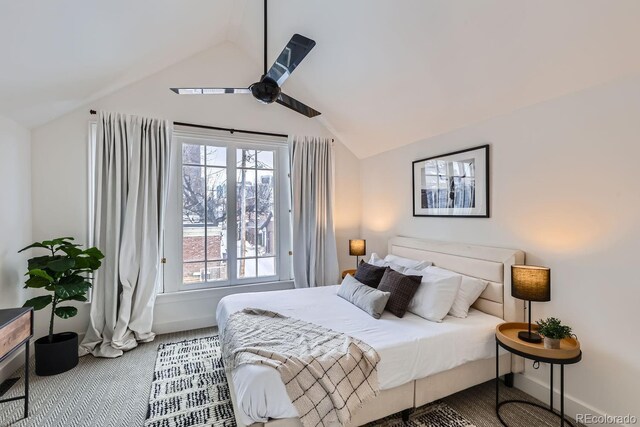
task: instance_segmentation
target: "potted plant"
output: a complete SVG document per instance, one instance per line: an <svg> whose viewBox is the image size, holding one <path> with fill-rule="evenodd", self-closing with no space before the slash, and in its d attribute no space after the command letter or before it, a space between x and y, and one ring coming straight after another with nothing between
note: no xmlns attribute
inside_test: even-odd
<svg viewBox="0 0 640 427"><path fill-rule="evenodd" d="M566 325L562 325L561 321L553 317L535 322L538 324L538 333L544 337L544 347L548 349L559 349L561 340L570 337L572 334L572 328Z"/></svg>
<svg viewBox="0 0 640 427"><path fill-rule="evenodd" d="M24 303L24 307L30 306L36 311L51 305L51 311L48 335L35 340L36 375L54 375L70 370L78 364L78 335L73 332L54 333L54 322L55 316L65 319L75 316L78 311L76 307L61 304L71 301L87 301L86 295L91 286L91 274L99 268L104 257L101 251L94 247L83 250L78 244L74 244L72 237L64 237L31 244L19 252L34 248L41 248L49 251L47 255L35 257L28 260L28 268L25 288L45 289L51 294L32 298Z"/></svg>

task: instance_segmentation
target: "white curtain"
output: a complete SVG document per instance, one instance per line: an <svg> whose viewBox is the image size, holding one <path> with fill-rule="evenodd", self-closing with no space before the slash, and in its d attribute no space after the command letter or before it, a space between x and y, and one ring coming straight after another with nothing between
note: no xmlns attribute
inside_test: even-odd
<svg viewBox="0 0 640 427"><path fill-rule="evenodd" d="M333 285L338 282L338 262L333 218L334 198L334 149L330 139L311 137L289 137L291 168L292 206L293 267L295 284L297 288Z"/></svg>
<svg viewBox="0 0 640 427"><path fill-rule="evenodd" d="M169 179L171 123L167 121L130 116L121 114L100 112L97 125L97 133L95 167L96 174L94 226L94 243L105 255L102 267L98 270L93 288L89 327L80 349L81 356L89 353L99 357L116 357L137 346L138 341L146 342L154 339L155 335L152 331L153 312L162 252L162 234Z"/></svg>

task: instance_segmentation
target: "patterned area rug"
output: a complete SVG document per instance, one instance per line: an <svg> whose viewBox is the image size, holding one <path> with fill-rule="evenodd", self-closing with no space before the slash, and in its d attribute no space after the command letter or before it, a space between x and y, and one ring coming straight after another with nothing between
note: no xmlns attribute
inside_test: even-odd
<svg viewBox="0 0 640 427"><path fill-rule="evenodd" d="M222 362L220 344L218 336L207 337L159 345L145 427L196 427L205 426L236 427L231 400ZM473 427L472 423L443 402L438 402L416 409L406 424L398 413L367 425L370 427Z"/></svg>
<svg viewBox="0 0 640 427"><path fill-rule="evenodd" d="M151 389L147 418L144 427L177 427L198 426L235 427L235 420L221 357L221 350L218 335L173 343L163 344L158 347L158 352Z"/></svg>

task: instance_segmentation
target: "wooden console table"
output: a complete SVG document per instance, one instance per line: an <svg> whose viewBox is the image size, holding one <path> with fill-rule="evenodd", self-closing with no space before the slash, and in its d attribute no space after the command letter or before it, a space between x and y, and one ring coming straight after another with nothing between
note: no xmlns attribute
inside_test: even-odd
<svg viewBox="0 0 640 427"><path fill-rule="evenodd" d="M30 306L25 308L5 309L0 309L0 362L16 352L23 344L25 347L24 386L24 395L0 400L1 403L24 399L24 417L28 418L29 388L29 342L33 335L33 310Z"/></svg>

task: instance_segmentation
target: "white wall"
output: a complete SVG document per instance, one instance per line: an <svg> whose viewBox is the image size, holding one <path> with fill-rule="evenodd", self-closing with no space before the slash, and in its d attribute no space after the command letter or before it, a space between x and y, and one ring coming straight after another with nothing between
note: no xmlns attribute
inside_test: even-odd
<svg viewBox="0 0 640 427"><path fill-rule="evenodd" d="M31 155L30 131L11 120L0 116L0 273L0 309L5 308L20 307L29 296L29 292L23 288L23 275L27 267L27 262L30 252L20 254L16 252L31 243ZM4 362L0 367L0 383L4 378L3 369L8 362Z"/></svg>
<svg viewBox="0 0 640 427"><path fill-rule="evenodd" d="M26 270L26 261L29 253L17 254L19 250L31 243L31 158L30 131L22 127L11 120L0 116L0 184L0 255L0 308L21 306L27 294L23 288L23 275Z"/></svg>
<svg viewBox="0 0 640 427"><path fill-rule="evenodd" d="M554 315L573 327L581 342L584 354L582 362L566 369L566 393L573 401L573 410L580 410L580 403L601 412L640 415L640 345L636 328L640 289L636 268L640 251L640 193L638 176L640 153L640 77L591 89L537 105L369 158L361 161L362 211L362 233L372 251L386 253L388 237L401 235L523 249L527 254L527 263L552 267L552 300L548 303L533 303L533 319ZM477 145L491 144L491 219L412 218L411 161ZM536 384L548 384L548 369L534 371L528 363L525 378L518 383L532 392L540 391Z"/></svg>
<svg viewBox="0 0 640 427"><path fill-rule="evenodd" d="M252 62L243 52L230 43L225 43L186 60L38 128L33 130L33 236L36 240L63 235L75 236L83 244L87 239L87 137L90 108L164 118L176 121L291 134L302 134L332 137L331 133L316 120L309 119L278 105L261 105L250 96L180 97L169 91L168 87L197 85L222 86L247 86L261 77L261 66ZM348 268L353 260L346 253L347 239L358 237L360 214L359 209L359 173L355 156L336 140L336 162L337 200L336 226L341 268ZM215 324L214 314L217 302L226 291L198 291L173 298L159 297L156 307L155 329L161 332ZM80 304L78 317L65 321L58 321L56 329L85 331L88 318L88 304ZM296 86L295 75L285 85L286 92L304 102L306 90ZM275 284L272 289L281 288L292 284Z"/></svg>

